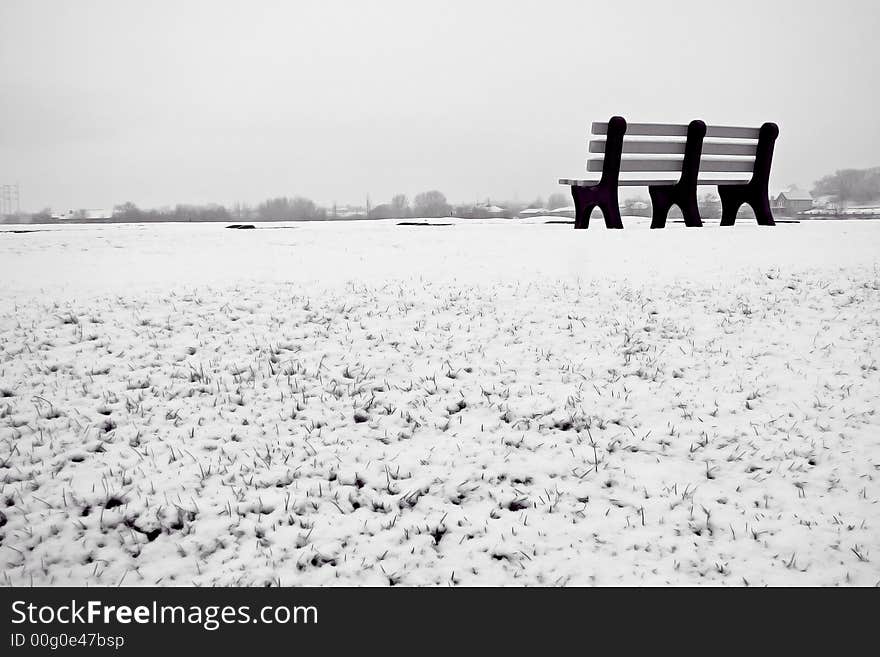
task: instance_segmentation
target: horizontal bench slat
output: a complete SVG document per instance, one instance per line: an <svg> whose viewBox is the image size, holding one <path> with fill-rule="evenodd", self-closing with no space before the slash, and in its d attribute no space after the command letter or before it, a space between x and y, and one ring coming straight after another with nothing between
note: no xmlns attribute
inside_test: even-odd
<svg viewBox="0 0 880 657"><path fill-rule="evenodd" d="M618 181L619 186L637 186L668 185L675 184L678 180L663 179L658 180L624 180ZM747 179L736 180L732 179L702 179L697 181L697 185L704 186L733 185L747 183ZM564 179L559 179L559 184L570 186L593 186L598 184L599 180Z"/></svg>
<svg viewBox="0 0 880 657"><path fill-rule="evenodd" d="M755 157L757 150L757 144L749 144L722 142L704 142L702 145L702 155L748 156Z"/></svg>
<svg viewBox="0 0 880 657"><path fill-rule="evenodd" d="M620 166L620 171L631 172L647 172L680 171L682 166L682 159L622 159ZM754 162L748 159L741 160L701 160L699 171L720 172L749 172L753 170ZM603 159L590 159L587 164L587 171L594 172L601 172L603 168Z"/></svg>
<svg viewBox="0 0 880 657"><path fill-rule="evenodd" d="M742 139L750 139L757 140L760 135L760 129L747 127L719 126L707 126L706 138L713 138Z"/></svg>
<svg viewBox="0 0 880 657"><path fill-rule="evenodd" d="M686 142L682 141L651 141L629 140L625 139L623 143L623 153L646 154L684 154ZM702 154L707 155L750 156L754 157L757 148L756 144L731 143L727 142L704 142L702 146ZM589 147L589 153L605 153L606 144L605 140L590 140Z"/></svg>
<svg viewBox="0 0 880 657"><path fill-rule="evenodd" d="M676 137L687 135L688 126L680 124L636 123L628 123L625 135L639 136ZM754 139L759 139L759 128L727 126L707 126L706 138ZM592 135L607 135L608 122L593 122L592 127Z"/></svg>

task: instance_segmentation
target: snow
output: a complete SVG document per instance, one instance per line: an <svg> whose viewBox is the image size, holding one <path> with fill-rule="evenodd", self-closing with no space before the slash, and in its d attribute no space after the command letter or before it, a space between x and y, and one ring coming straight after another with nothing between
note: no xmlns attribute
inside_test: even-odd
<svg viewBox="0 0 880 657"><path fill-rule="evenodd" d="M5 584L560 585L598 584L873 585L880 581L878 392L880 388L880 222L823 222L758 226L647 229L648 220L627 217L625 231L574 230L569 226L487 219L434 227L395 226L395 221L273 224L242 232L208 224L20 227L0 233L0 568Z"/></svg>

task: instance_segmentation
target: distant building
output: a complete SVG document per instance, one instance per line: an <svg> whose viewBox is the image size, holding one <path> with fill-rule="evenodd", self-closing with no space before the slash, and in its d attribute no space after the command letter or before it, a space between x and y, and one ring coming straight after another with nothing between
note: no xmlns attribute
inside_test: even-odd
<svg viewBox="0 0 880 657"><path fill-rule="evenodd" d="M551 216L558 217L575 218L575 206L568 206L564 207L557 208L550 210L547 214Z"/></svg>
<svg viewBox="0 0 880 657"><path fill-rule="evenodd" d="M813 200L815 207L827 210L836 210L839 204L835 196L833 195L823 195Z"/></svg>
<svg viewBox="0 0 880 657"><path fill-rule="evenodd" d="M339 206L334 206L329 215L331 219L365 218L370 215L368 208L364 206L346 205L341 205Z"/></svg>
<svg viewBox="0 0 880 657"><path fill-rule="evenodd" d="M621 205L619 205L619 209L623 215L644 217L651 216L651 208L647 202L635 199L628 199Z"/></svg>
<svg viewBox="0 0 880 657"><path fill-rule="evenodd" d="M90 221L109 220L113 215L112 210L102 209L80 209L78 210L70 210L60 213L52 213L52 219L56 221L75 223L86 221Z"/></svg>
<svg viewBox="0 0 880 657"><path fill-rule="evenodd" d="M512 215L508 209L500 206L487 203L483 204L465 205L454 207L453 216L472 219L499 218L508 218Z"/></svg>
<svg viewBox="0 0 880 657"><path fill-rule="evenodd" d="M812 209L814 205L813 197L807 192L794 188L777 194L774 200L773 209L782 215L792 216Z"/></svg>

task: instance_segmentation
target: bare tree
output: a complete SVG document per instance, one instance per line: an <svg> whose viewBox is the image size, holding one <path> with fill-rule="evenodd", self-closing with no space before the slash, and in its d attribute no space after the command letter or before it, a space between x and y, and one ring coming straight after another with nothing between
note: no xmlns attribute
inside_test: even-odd
<svg viewBox="0 0 880 657"><path fill-rule="evenodd" d="M860 203L875 201L880 197L880 166L869 169L850 169L838 170L832 175L826 176L816 182L812 191L814 196L833 196L840 209L845 209L848 203L852 201Z"/></svg>
<svg viewBox="0 0 880 657"><path fill-rule="evenodd" d="M414 200L414 214L418 217L438 217L449 216L452 207L448 203L444 194L436 190L433 190L417 194Z"/></svg>
<svg viewBox="0 0 880 657"><path fill-rule="evenodd" d="M570 195L560 192L553 192L548 198L545 207L551 210L572 205L572 199Z"/></svg>
<svg viewBox="0 0 880 657"><path fill-rule="evenodd" d="M409 216L409 210L410 210L407 196L403 194L397 194L392 199L390 204L393 210L393 218L404 218Z"/></svg>
<svg viewBox="0 0 880 657"><path fill-rule="evenodd" d="M270 221L322 220L326 218L326 210L317 207L313 200L301 197L288 198L284 197L266 200L258 206L257 212L260 219Z"/></svg>
<svg viewBox="0 0 880 657"><path fill-rule="evenodd" d="M714 193L708 192L699 197L698 204L699 214L704 218L720 218L721 214L721 205L720 198Z"/></svg>

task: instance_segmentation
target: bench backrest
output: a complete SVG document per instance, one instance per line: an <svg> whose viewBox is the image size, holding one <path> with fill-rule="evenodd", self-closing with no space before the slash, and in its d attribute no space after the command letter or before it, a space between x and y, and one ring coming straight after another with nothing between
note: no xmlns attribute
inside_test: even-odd
<svg viewBox="0 0 880 657"><path fill-rule="evenodd" d="M725 126L707 126L701 121L693 121L689 124L627 123L620 117L614 117L608 122L593 122L591 133L596 136L604 136L604 139L592 139L589 143L589 153L604 155L600 158L592 158L587 161L587 171L602 172L602 179L611 176L618 178L620 172L681 172L683 179L693 177L695 182L699 171L741 174L735 178L743 179L768 178L775 139L779 131L775 124L765 123L761 128ZM638 139L647 136L655 139Z"/></svg>

